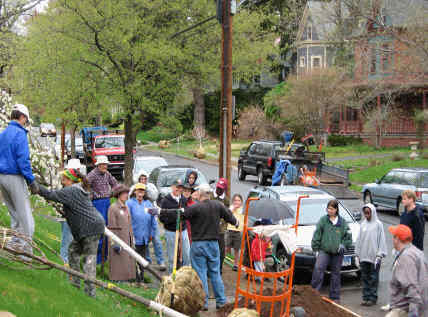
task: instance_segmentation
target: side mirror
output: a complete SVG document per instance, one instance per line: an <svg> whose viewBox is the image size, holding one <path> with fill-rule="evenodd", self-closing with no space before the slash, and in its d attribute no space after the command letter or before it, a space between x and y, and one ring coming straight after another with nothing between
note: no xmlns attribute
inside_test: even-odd
<svg viewBox="0 0 428 317"><path fill-rule="evenodd" d="M380 180L379 179L375 179L375 183L378 184L380 184Z"/></svg>
<svg viewBox="0 0 428 317"><path fill-rule="evenodd" d="M361 212L359 211L354 211L353 214L353 216L356 221L360 221L362 218Z"/></svg>

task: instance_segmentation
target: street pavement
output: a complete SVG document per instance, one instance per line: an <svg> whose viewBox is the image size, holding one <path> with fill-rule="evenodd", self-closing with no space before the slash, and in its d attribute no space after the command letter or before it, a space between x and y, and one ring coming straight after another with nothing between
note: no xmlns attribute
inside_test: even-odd
<svg viewBox="0 0 428 317"><path fill-rule="evenodd" d="M399 224L399 218L393 210L379 209L378 214L380 219L384 225L384 229L386 234L387 246L390 251L386 259L383 261L380 273L380 278L378 294L378 305L371 307L366 307L360 306L361 298L361 284L355 275L342 276L342 294L341 303L355 312L365 317L378 317L386 315L380 311L380 307L388 302L389 294L389 282L391 278L392 260L391 252L393 248L391 236L388 231L388 226ZM189 165L199 169L209 180L214 179L218 179L218 166L213 163L209 163L177 156L169 153L150 151L140 148L137 153L138 156L163 156L169 164ZM245 199L250 189L258 184L255 176L247 176L246 181L238 181L237 170L233 169L231 172L231 193L240 193ZM350 210L361 210L364 201L360 200L347 200L341 202ZM321 294L328 295L328 286L326 282ZM426 233L424 242L426 247L428 244L428 236ZM428 258L428 252L426 249L425 254ZM428 230L426 225L425 233Z"/></svg>

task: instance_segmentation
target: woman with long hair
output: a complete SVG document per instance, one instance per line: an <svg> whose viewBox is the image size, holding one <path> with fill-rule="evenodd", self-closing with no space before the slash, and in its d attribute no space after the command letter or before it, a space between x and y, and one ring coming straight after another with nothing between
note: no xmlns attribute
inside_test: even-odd
<svg viewBox="0 0 428 317"><path fill-rule="evenodd" d="M70 229L73 236L73 240L69 247L69 265L73 270L80 271L80 267L81 257L83 257L83 272L91 278L96 278L96 259L98 242L105 229L105 222L103 218L93 205L90 196L90 187L86 178L76 169L70 168L63 171L61 182L64 188L57 190L49 190L40 184L38 194L48 200L57 202L63 204L63 212ZM96 293L96 287L91 283L85 280L85 292L90 296L95 297ZM73 276L71 283L79 289L81 286L80 278Z"/></svg>
<svg viewBox="0 0 428 317"><path fill-rule="evenodd" d="M233 270L237 271L238 268L239 254L241 243L242 235L244 220L242 212L243 210L243 197L239 194L235 194L232 198L232 204L229 209L231 210L236 219L238 219L240 226L237 228L229 224L228 223L227 230L227 236L226 234L227 240L226 253L230 253L232 248L234 249L234 263Z"/></svg>

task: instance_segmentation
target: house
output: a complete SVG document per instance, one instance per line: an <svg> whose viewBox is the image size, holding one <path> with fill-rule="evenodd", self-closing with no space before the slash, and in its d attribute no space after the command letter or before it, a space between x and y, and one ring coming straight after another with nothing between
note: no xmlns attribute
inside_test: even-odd
<svg viewBox="0 0 428 317"><path fill-rule="evenodd" d="M339 1L323 2L325 1L308 1L304 10L302 18L300 22L295 44L297 54L296 69L297 76L309 73L313 70L321 68L325 68L334 65L336 56L338 39L337 28L337 20L342 19L348 22L348 11L344 5Z"/></svg>
<svg viewBox="0 0 428 317"><path fill-rule="evenodd" d="M414 115L416 111L428 109L427 105L428 77L426 55L423 51L426 44L426 34L428 22L425 18L428 8L428 1L422 0L385 0L374 2L378 5L373 6L371 16L353 36L354 46L354 65L353 87L363 92L371 91L372 97L361 109L355 109L344 106L340 109L338 117L338 125L331 120L330 131L350 135L356 135L360 136L369 143L376 143L381 146L406 146L412 141L417 141ZM372 116L377 116L374 129L370 131L363 125ZM424 128L425 135L428 135L428 124ZM428 145L428 138L424 138Z"/></svg>

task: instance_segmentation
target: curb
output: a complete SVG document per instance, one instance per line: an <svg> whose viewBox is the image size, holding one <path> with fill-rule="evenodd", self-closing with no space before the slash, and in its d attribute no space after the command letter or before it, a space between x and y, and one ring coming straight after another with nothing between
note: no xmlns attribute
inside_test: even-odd
<svg viewBox="0 0 428 317"><path fill-rule="evenodd" d="M136 149L143 151L145 150L151 152L159 154L159 156L167 156L179 158L188 160L201 163L205 163L205 164L218 167L220 163L207 160L194 158L168 152L159 150L146 149L144 145L139 147ZM233 166L232 165L232 169L237 171L237 167Z"/></svg>

